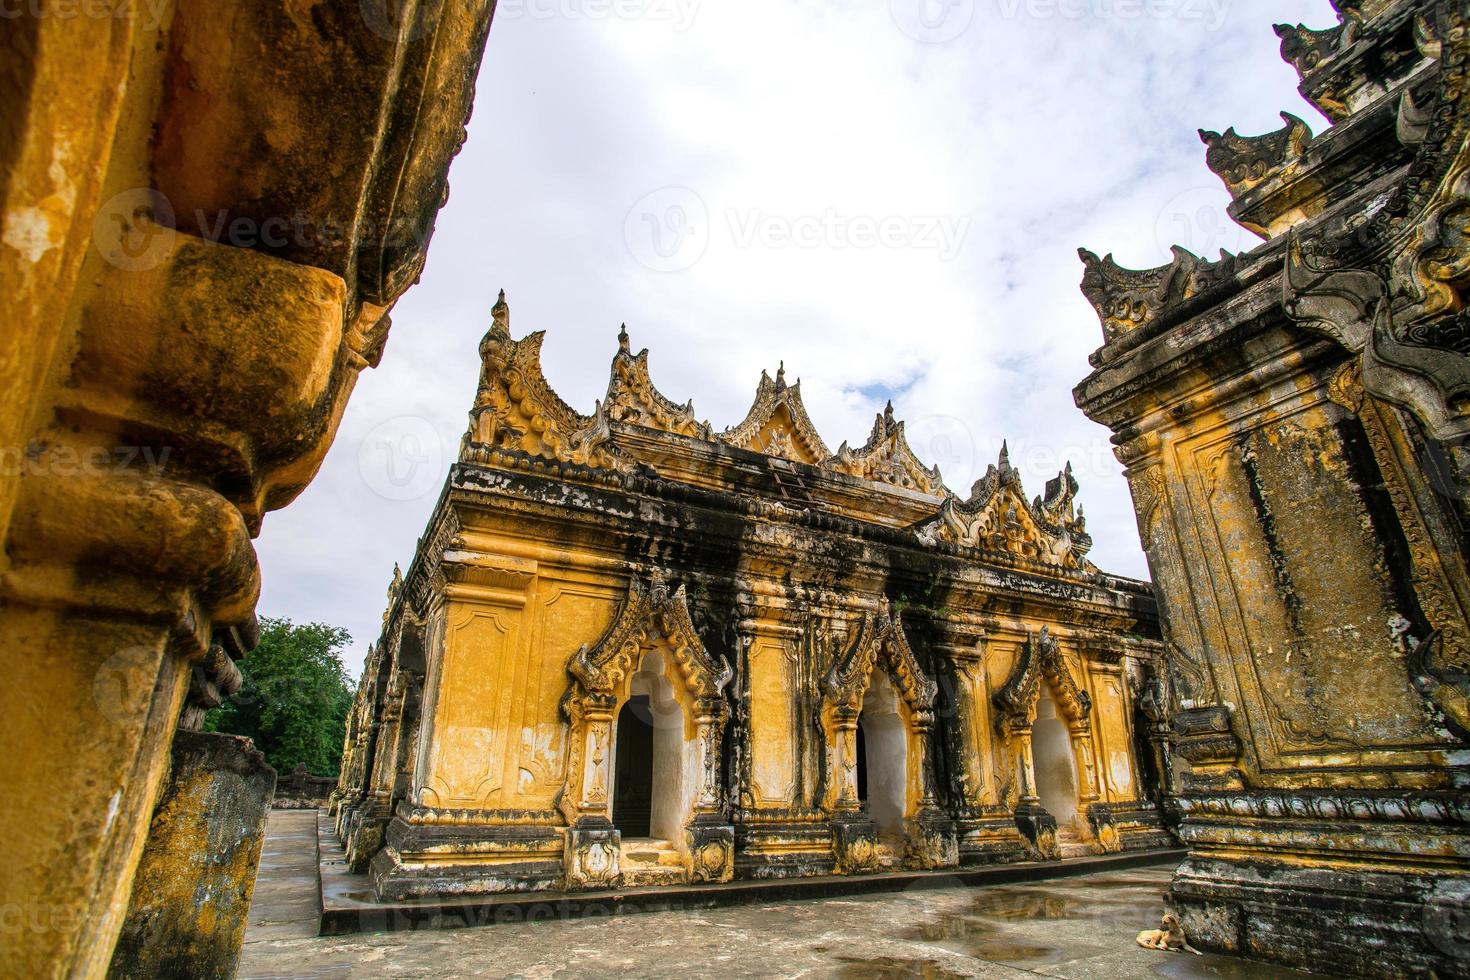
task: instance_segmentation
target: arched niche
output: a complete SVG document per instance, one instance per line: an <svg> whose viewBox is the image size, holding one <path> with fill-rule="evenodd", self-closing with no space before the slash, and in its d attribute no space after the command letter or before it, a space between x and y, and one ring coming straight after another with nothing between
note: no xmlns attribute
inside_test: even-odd
<svg viewBox="0 0 1470 980"><path fill-rule="evenodd" d="M1045 708L1039 719L1045 723L1042 738L1055 739L1059 729L1065 733L1077 786L1075 813L1085 813L1086 807L1098 799L1090 722L1091 696L1075 681L1050 628L1044 625L1038 634L1029 634L1006 681L993 697L999 734L1013 750L1021 808L1041 808L1035 760L1036 728L1045 691ZM1079 833L1087 833L1086 820L1074 821ZM1054 753L1056 746L1048 740L1047 752ZM1049 754L1047 762L1055 762L1055 756Z"/></svg>
<svg viewBox="0 0 1470 980"><path fill-rule="evenodd" d="M873 671L857 721L857 736L862 739L864 749L858 762L857 782L866 792L858 792L860 802L885 837L903 833L905 820L911 816L910 766L911 717L906 705L884 671Z"/></svg>
<svg viewBox="0 0 1470 980"><path fill-rule="evenodd" d="M693 880L726 880L733 866L733 834L724 823L725 802L720 775L721 745L729 712L722 692L732 676L730 667L714 659L704 647L690 619L684 588L671 592L662 576L655 575L649 584L635 578L613 622L595 644L582 646L567 664L571 682L561 705L570 727L565 778L558 805L569 826L566 858L568 887L587 887L618 884L620 836L612 821L617 749L615 734L617 717L632 696L647 697L653 727L655 802L649 821L677 845Z"/></svg>
<svg viewBox="0 0 1470 980"><path fill-rule="evenodd" d="M1032 725L1032 752L1036 781L1036 794L1042 807L1055 818L1059 827L1080 827L1080 791L1077 765L1069 725L1063 716L1047 682L1040 686L1035 718Z"/></svg>

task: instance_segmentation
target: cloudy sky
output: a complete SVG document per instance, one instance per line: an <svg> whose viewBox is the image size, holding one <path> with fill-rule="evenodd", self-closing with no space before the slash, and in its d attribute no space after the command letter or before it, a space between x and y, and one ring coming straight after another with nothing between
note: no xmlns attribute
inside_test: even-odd
<svg viewBox="0 0 1470 980"><path fill-rule="evenodd" d="M807 409L830 446L864 441L874 415L890 397L917 453L963 495L1006 438L1031 494L1071 458L1101 568L1147 577L1129 497L1103 428L1083 418L1070 397L1102 335L1095 314L1079 292L1079 244L1139 269L1164 263L1174 242L1200 253L1246 249L1255 241L1225 218L1226 192L1206 167L1197 128L1256 134L1279 128L1279 110L1295 112L1319 131L1326 122L1296 94L1296 74L1280 60L1272 22L1336 23L1326 0L573 0L499 0L467 144L456 164L423 281L399 303L383 365L363 375L321 474L292 506L267 518L259 545L264 578L261 614L345 625L355 639L346 664L355 675L378 629L393 562L408 564L463 432L479 369L476 350L498 288L507 290L514 335L546 329L545 373L564 399L585 412L603 392L620 322L627 321L635 349L649 346L654 383L721 429L743 418L762 368L801 378Z"/></svg>

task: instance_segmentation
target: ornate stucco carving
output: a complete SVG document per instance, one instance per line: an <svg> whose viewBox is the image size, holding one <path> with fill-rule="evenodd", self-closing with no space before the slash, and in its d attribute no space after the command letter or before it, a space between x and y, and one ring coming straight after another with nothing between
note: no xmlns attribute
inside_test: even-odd
<svg viewBox="0 0 1470 980"><path fill-rule="evenodd" d="M1409 409L1425 424L1436 439L1455 440L1470 434L1470 418L1457 403L1470 393L1470 359L1462 352L1433 343L1434 337L1424 323L1414 324L1396 312L1389 285L1379 273L1363 268L1335 268L1306 253L1299 240L1289 245L1284 282L1286 313L1300 324L1329 337L1360 356L1361 384L1377 397ZM1458 289L1445 280L1428 280L1435 303L1460 303Z"/></svg>
<svg viewBox="0 0 1470 980"><path fill-rule="evenodd" d="M774 381L763 370L754 403L741 423L719 434L719 439L729 445L795 461L816 464L826 460L831 454L812 423L802 403L799 379L793 386L786 383L783 362Z"/></svg>
<svg viewBox="0 0 1470 980"><path fill-rule="evenodd" d="M1008 446L1003 444L997 464L990 465L985 476L974 483L968 501L948 496L935 516L914 528L920 540L928 544L945 543L997 552L1071 569L1094 570L1085 557L1092 544L1083 512L1074 506L1078 485L1069 466L1047 484L1046 495L1027 502L1019 473L1009 462Z"/></svg>
<svg viewBox="0 0 1470 980"><path fill-rule="evenodd" d="M850 449L847 442L843 442L836 454L826 461L826 466L840 473L876 482L882 482L927 494L937 495L945 492L938 466L926 469L913 453L904 435L904 422L895 420L891 400L877 417L866 444L856 451Z"/></svg>
<svg viewBox="0 0 1470 980"><path fill-rule="evenodd" d="M1241 137L1232 126L1223 134L1200 129L1200 138L1207 145L1206 162L1209 169L1222 179L1233 198L1238 198L1302 155L1312 140L1312 132L1305 122L1290 113L1282 112L1281 117L1285 124L1282 129L1256 137Z"/></svg>
<svg viewBox="0 0 1470 980"><path fill-rule="evenodd" d="M692 400L684 405L677 405L658 391L651 381L648 365L649 351L645 348L636 355L632 354L625 324L619 334L619 349L613 360L607 392L603 405L605 415L613 422L638 425L676 434L706 439L712 438L709 423L696 420Z"/></svg>
<svg viewBox="0 0 1470 980"><path fill-rule="evenodd" d="M538 331L514 341L509 333L509 310L503 291L492 310L492 326L480 344L482 367L480 382L461 453L463 459L472 447L515 450L531 456L600 468L624 469L627 465L613 444L601 402L592 416L582 416L564 402L547 383L540 366L540 351L545 332Z"/></svg>
<svg viewBox="0 0 1470 980"><path fill-rule="evenodd" d="M636 577L630 584L628 593L614 621L596 644L581 647L568 663L568 671L575 682L569 696L574 698L580 693L614 695L640 661L644 650L660 637L666 642L681 677L692 695L701 698L718 698L733 675L731 667L714 659L705 648L691 620L684 585L671 593L666 580L656 573L647 585Z"/></svg>
<svg viewBox="0 0 1470 980"><path fill-rule="evenodd" d="M1078 250L1085 267L1081 289L1098 314L1103 328L1105 343L1110 344L1123 335L1151 324L1166 310L1196 296L1233 277L1236 271L1237 256L1222 250L1219 261L1207 261L1177 245L1172 248L1173 258L1167 265L1145 270L1126 269L1118 265L1111 254L1101 259L1094 253L1084 248Z"/></svg>
<svg viewBox="0 0 1470 980"><path fill-rule="evenodd" d="M1030 727L1043 679L1050 683L1059 706L1074 727L1085 728L1089 725L1092 703L1090 695L1077 685L1061 652L1058 640L1048 627L1043 626L1039 633L1028 635L1027 641L1018 652L1010 673L992 699L997 712L997 725L1006 733Z"/></svg>
<svg viewBox="0 0 1470 980"><path fill-rule="evenodd" d="M913 654L899 616L895 616L886 608L878 613L867 613L859 620L846 649L821 681L825 707L856 715L868 688L873 668L881 661L887 667L900 695L915 714L926 719L931 718L938 690L936 682L927 676Z"/></svg>
<svg viewBox="0 0 1470 980"><path fill-rule="evenodd" d="M1409 409L1441 440L1458 440L1470 433L1464 400L1470 393L1470 330L1467 324L1465 288L1470 279L1470 142L1470 115L1460 107L1470 80L1470 32L1463 4L1437 4L1433 22L1421 17L1418 29L1420 52L1440 59L1438 83L1421 108L1406 91L1400 101L1399 136L1417 147L1415 159L1389 201L1365 222L1336 226L1310 245L1294 238L1287 255L1285 309L1296 321L1330 337L1360 355L1362 384L1375 396Z"/></svg>
<svg viewBox="0 0 1470 980"><path fill-rule="evenodd" d="M1454 957L1433 903L1388 899L1453 880L1437 860L1454 832L1422 816L1459 820L1470 704L1464 527L1470 434L1470 365L1465 290L1470 280L1470 1L1340 0L1338 29L1281 28L1284 55L1302 72L1301 94L1333 119L1333 128L1314 141L1297 122L1258 141L1213 140L1211 165L1238 196L1229 211L1242 226L1280 238L1245 259L1234 281L1168 314L1142 345L1124 341L1093 359L1098 370L1078 387L1078 403L1130 452L1151 434L1155 450L1125 458L1168 629L1190 656L1170 643L1166 669L1175 697L1148 696L1173 723L1158 733L1180 765L1180 834L1192 851L1169 889L1187 929L1247 914L1264 928L1288 928L1304 905L1332 901L1357 907L1352 931L1314 935L1310 964L1282 950L1253 950L1290 964L1352 972L1371 960L1379 970L1409 974L1443 971ZM1157 466L1167 498L1149 486Z"/></svg>
<svg viewBox="0 0 1470 980"><path fill-rule="evenodd" d="M1146 549L1151 546L1155 527L1166 499L1166 489L1161 467L1155 464L1136 474L1129 474L1129 480L1135 503L1142 543Z"/></svg>
<svg viewBox="0 0 1470 980"><path fill-rule="evenodd" d="M539 362L543 331L515 340L509 332L509 310L503 291L492 311L492 325L481 344L482 374L460 455L463 462L493 462L499 452L628 473L639 464L626 446L632 429L613 431L614 426L638 427L731 446L808 465L873 483L881 483L933 496L948 496L938 467L925 467L906 441L904 423L895 418L891 401L878 416L864 446L854 450L845 441L835 454L829 451L803 406L799 381L788 386L783 365L774 379L763 371L754 402L742 423L718 433L694 415L692 401L681 405L662 394L650 381L647 348L633 355L625 326L620 333L605 399L597 403L592 415L582 415L561 399L546 381Z"/></svg>
<svg viewBox="0 0 1470 980"><path fill-rule="evenodd" d="M1281 41L1281 57L1295 68L1301 75L1315 69L1342 47L1352 42L1347 32L1347 24L1340 24L1330 28L1319 30L1309 28L1302 24L1293 25L1284 23L1275 25L1274 29Z"/></svg>

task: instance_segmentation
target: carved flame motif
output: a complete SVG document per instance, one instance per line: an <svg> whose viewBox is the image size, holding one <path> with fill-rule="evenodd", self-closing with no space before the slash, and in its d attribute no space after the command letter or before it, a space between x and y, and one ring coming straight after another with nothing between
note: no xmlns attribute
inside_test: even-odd
<svg viewBox="0 0 1470 980"><path fill-rule="evenodd" d="M1237 198L1263 182L1274 173L1301 156L1312 141L1313 135L1309 126L1299 118L1283 111L1281 117L1285 124L1282 129L1257 137L1240 137L1232 127L1223 134L1199 130L1200 139L1207 145L1206 164L1209 169L1222 179L1233 198Z"/></svg>
<svg viewBox="0 0 1470 980"><path fill-rule="evenodd" d="M1085 557L1093 544L1082 511L1074 505L1079 486L1069 465L1046 485L1046 496L1027 503L1019 472L1010 465L1007 445L1003 444L998 460L972 488L970 498L964 502L953 496L946 498L937 515L914 528L920 541L931 545L942 542L1007 554L1063 567L1088 571L1096 570Z"/></svg>
<svg viewBox="0 0 1470 980"><path fill-rule="evenodd" d="M1217 262L1206 261L1177 245L1173 247L1173 260L1168 264L1149 270L1130 270L1117 265L1111 254L1101 259L1094 253L1084 248L1078 251L1085 267L1081 290L1097 312L1103 328L1105 343L1111 344L1124 334L1151 324L1167 310L1232 278L1236 274L1237 256L1223 250Z"/></svg>
<svg viewBox="0 0 1470 980"><path fill-rule="evenodd" d="M610 421L642 426L676 434L705 439L712 438L709 423L698 421L694 416L692 400L681 407L666 397L652 384L648 367L649 351L645 348L634 356L631 351L625 324L619 335L619 350L614 359L603 410Z"/></svg>
<svg viewBox="0 0 1470 980"><path fill-rule="evenodd" d="M729 445L809 464L818 464L829 457L830 453L811 421L802 403L799 380L793 385L786 385L783 363L774 381L763 370L753 405L741 423L719 434L719 440Z"/></svg>
<svg viewBox="0 0 1470 980"><path fill-rule="evenodd" d="M857 713L868 688L873 669L881 660L886 666L901 697L920 720L931 718L938 689L936 682L926 675L912 652L900 619L886 608L876 614L867 612L857 625L847 649L832 666L822 681L825 706Z"/></svg>
<svg viewBox="0 0 1470 980"><path fill-rule="evenodd" d="M1025 645L1019 652L1011 672L1006 681L992 698L998 713L997 722L1005 734L1029 727L1039 697L1041 683L1044 677L1051 685L1060 709L1076 726L1085 727L1090 724L1091 697L1077 685L1061 653L1058 640L1044 625L1039 634L1030 634Z"/></svg>
<svg viewBox="0 0 1470 980"><path fill-rule="evenodd" d="M882 413L877 415L867 443L861 448L853 452L845 441L827 462L827 466L839 473L877 482L882 482L927 494L938 495L945 493L939 467L925 468L913 453L905 438L903 421L895 421L893 406L890 400Z"/></svg>
<svg viewBox="0 0 1470 980"><path fill-rule="evenodd" d="M1275 25L1274 29L1281 41L1281 57L1303 74L1316 68L1336 51L1344 37L1345 23L1321 30L1311 29L1302 24L1291 25L1283 23Z"/></svg>
<svg viewBox="0 0 1470 980"><path fill-rule="evenodd" d="M482 364L481 378L460 458L468 458L473 447L515 450L532 456L600 468L624 469L627 465L610 441L610 433L600 402L592 417L580 415L557 396L545 379L540 363L540 351L545 332L535 332L516 342L509 333L509 310L503 291L492 310L492 326L480 344Z"/></svg>
<svg viewBox="0 0 1470 980"><path fill-rule="evenodd" d="M644 649L660 638L665 640L688 690L697 698L718 698L732 676L732 667L715 659L707 652L694 627L688 610L686 590L682 585L671 594L662 576L656 574L648 585L635 578L615 620L595 645L580 648L568 664L568 670L583 693L607 695L616 693L627 676L636 670Z"/></svg>
<svg viewBox="0 0 1470 980"><path fill-rule="evenodd" d="M1292 65L1303 79L1356 43L1361 34L1363 23L1362 12L1345 4L1338 4L1339 25L1321 30L1314 30L1302 24L1276 24L1274 30L1282 40L1280 52L1283 60ZM1304 95L1334 124L1345 120L1350 114L1347 95L1339 79L1324 78L1319 76L1303 87Z"/></svg>

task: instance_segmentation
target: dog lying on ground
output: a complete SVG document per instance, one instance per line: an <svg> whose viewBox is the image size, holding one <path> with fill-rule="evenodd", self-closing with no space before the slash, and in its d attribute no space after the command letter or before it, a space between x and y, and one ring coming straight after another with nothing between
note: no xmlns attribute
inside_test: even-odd
<svg viewBox="0 0 1470 980"><path fill-rule="evenodd" d="M1178 917L1173 913L1165 912L1162 917L1162 928L1157 930L1146 930L1137 934L1136 941L1140 947L1170 951L1182 951L1202 956L1201 952L1188 944L1186 936Z"/></svg>

